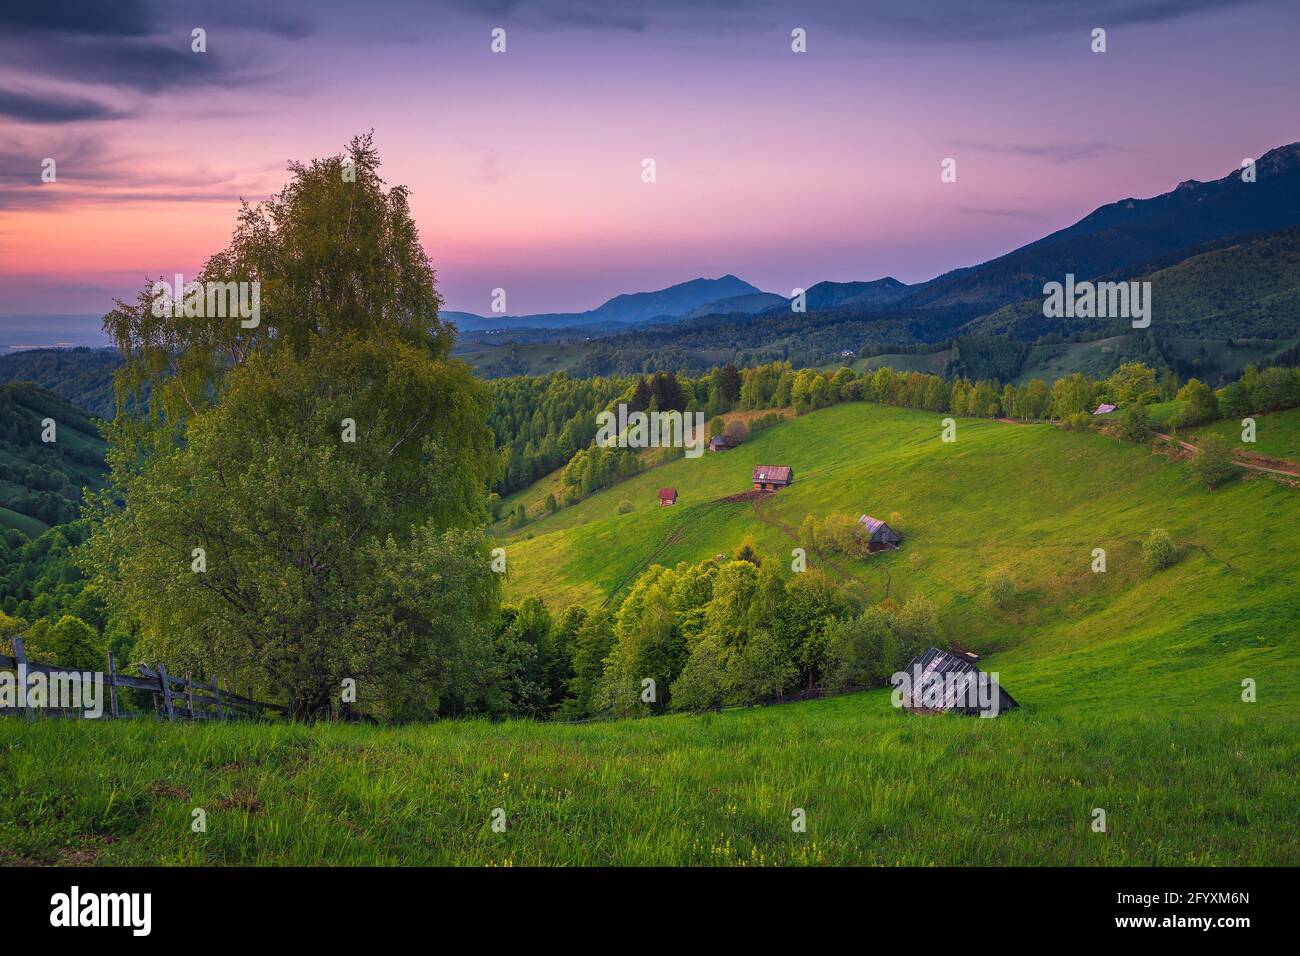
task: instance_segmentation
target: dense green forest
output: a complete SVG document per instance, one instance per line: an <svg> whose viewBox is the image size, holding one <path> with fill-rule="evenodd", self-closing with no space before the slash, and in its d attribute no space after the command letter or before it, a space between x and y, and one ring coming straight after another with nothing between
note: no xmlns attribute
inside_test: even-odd
<svg viewBox="0 0 1300 956"><path fill-rule="evenodd" d="M122 365L122 357L116 349L94 349L81 347L69 349L29 349L0 357L0 384L15 382L32 382L52 392L91 415L104 420L112 419L115 411L112 373Z"/></svg>
<svg viewBox="0 0 1300 956"><path fill-rule="evenodd" d="M49 527L71 521L77 517L84 487L101 487L106 470L104 459L106 446L94 422L80 410L53 393L28 383L0 385L0 527L15 528L34 537Z"/></svg>

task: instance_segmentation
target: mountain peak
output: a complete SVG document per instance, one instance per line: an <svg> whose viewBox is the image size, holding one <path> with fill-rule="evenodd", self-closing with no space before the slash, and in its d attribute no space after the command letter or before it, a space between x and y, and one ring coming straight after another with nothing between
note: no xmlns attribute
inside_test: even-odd
<svg viewBox="0 0 1300 956"><path fill-rule="evenodd" d="M1276 172L1295 168L1300 165L1300 142L1272 148L1256 161L1256 168L1271 172Z"/></svg>

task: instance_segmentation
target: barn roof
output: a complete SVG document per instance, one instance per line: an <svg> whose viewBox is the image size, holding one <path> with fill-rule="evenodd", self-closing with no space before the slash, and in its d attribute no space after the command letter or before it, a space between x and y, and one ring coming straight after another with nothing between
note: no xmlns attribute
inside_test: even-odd
<svg viewBox="0 0 1300 956"><path fill-rule="evenodd" d="M1110 413L1115 411L1118 407L1114 404L1106 403L1101 403L1093 414L1096 415L1101 415Z"/></svg>
<svg viewBox="0 0 1300 956"><path fill-rule="evenodd" d="M776 465L756 465L753 470L752 481L763 481L768 482L783 481L787 482L791 480L792 466Z"/></svg>
<svg viewBox="0 0 1300 956"><path fill-rule="evenodd" d="M659 500L671 500L677 498L677 489L670 487L659 489Z"/></svg>
<svg viewBox="0 0 1300 956"><path fill-rule="evenodd" d="M971 706L964 687L986 675L976 665L963 657L932 647L918 655L906 666L905 671L912 683L911 693L902 695L902 704L905 709L926 712L956 712L966 714L978 714L979 707ZM993 683L997 696L997 714L1016 707L1019 703L997 683ZM944 687L946 683L949 688L941 699L927 698L927 691L931 686Z"/></svg>
<svg viewBox="0 0 1300 956"><path fill-rule="evenodd" d="M859 524L863 526L872 540L877 541L902 541L901 536L882 520L863 514L858 520Z"/></svg>

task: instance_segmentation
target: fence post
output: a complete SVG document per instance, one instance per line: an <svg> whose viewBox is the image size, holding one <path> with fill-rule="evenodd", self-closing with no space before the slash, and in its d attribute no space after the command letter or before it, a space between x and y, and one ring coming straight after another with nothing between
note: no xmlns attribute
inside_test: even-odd
<svg viewBox="0 0 1300 956"><path fill-rule="evenodd" d="M27 660L24 647L24 640L20 637L14 636L11 640L14 652L16 670L21 677L20 686L20 692L22 696L22 706L25 717L30 720L34 717L28 704L28 687Z"/></svg>
<svg viewBox="0 0 1300 956"><path fill-rule="evenodd" d="M215 695L217 716L219 721L225 720L221 695L220 680L215 675L212 680L212 688Z"/></svg>
<svg viewBox="0 0 1300 956"><path fill-rule="evenodd" d="M166 714L169 721L175 720L172 699L170 688L170 681L165 668L165 665L160 662L157 666L163 695Z"/></svg>
<svg viewBox="0 0 1300 956"><path fill-rule="evenodd" d="M118 702L116 690L116 679L115 656L114 652L109 651L107 656L108 662L108 670L110 701L110 715L115 719L119 717Z"/></svg>
<svg viewBox="0 0 1300 956"><path fill-rule="evenodd" d="M187 669L184 673L184 692L186 703L186 707L189 719L194 719L195 715L193 707L192 689L191 672Z"/></svg>

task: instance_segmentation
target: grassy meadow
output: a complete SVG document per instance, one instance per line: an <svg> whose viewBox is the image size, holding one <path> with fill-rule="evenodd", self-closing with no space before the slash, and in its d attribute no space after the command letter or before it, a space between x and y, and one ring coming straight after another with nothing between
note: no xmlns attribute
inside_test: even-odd
<svg viewBox="0 0 1300 956"><path fill-rule="evenodd" d="M1242 705L1210 715L1148 706L1139 700L1110 714L1082 713L1050 703L1079 693L1069 674L1046 675L1016 688L1030 703L997 719L908 717L892 710L886 691L698 717L675 716L587 725L457 722L411 727L244 725L3 721L0 733L0 864L33 863L208 865L604 865L904 864L909 865L1194 865L1299 863L1296 724L1275 708ZM192 832L193 809L206 811L206 833ZM1091 829L1096 808L1106 811L1106 833ZM806 833L791 830L796 808L806 813ZM504 833L490 825L496 808L505 810Z"/></svg>
<svg viewBox="0 0 1300 956"><path fill-rule="evenodd" d="M961 418L955 444L940 442L940 415L865 404L838 405L760 432L738 450L660 466L506 536L509 598L540 593L556 614L572 601L597 606L649 563L711 558L753 533L763 551L786 561L805 513L867 512L895 522L906 540L898 552L823 563L865 602L923 593L938 606L943 633L978 651L1022 706L996 719L905 716L891 707L887 689L763 708L576 725L473 721L402 727L0 721L0 862L142 864L891 864L1300 865L1300 783L1300 565L1300 492L1264 475L1247 476L1208 493L1191 479L1186 465L1097 434ZM793 465L795 485L759 503L716 500L745 490L754 463ZM1139 542L1154 527L1168 530L1180 548L1173 567L1150 573L1139 560ZM994 566L1011 570L1017 593L1002 611L979 601L984 576ZM679 489L677 507L655 506L662 484ZM207 832L191 832L193 809L206 810ZM1106 550L1106 572L1091 571L1096 547ZM806 812L806 833L791 830L795 809ZM1091 828L1097 807L1106 812L1106 833ZM1256 702L1241 699L1246 679L1256 682ZM491 827L495 808L505 811L506 831ZM1293 430L1294 411L1277 417Z"/></svg>

